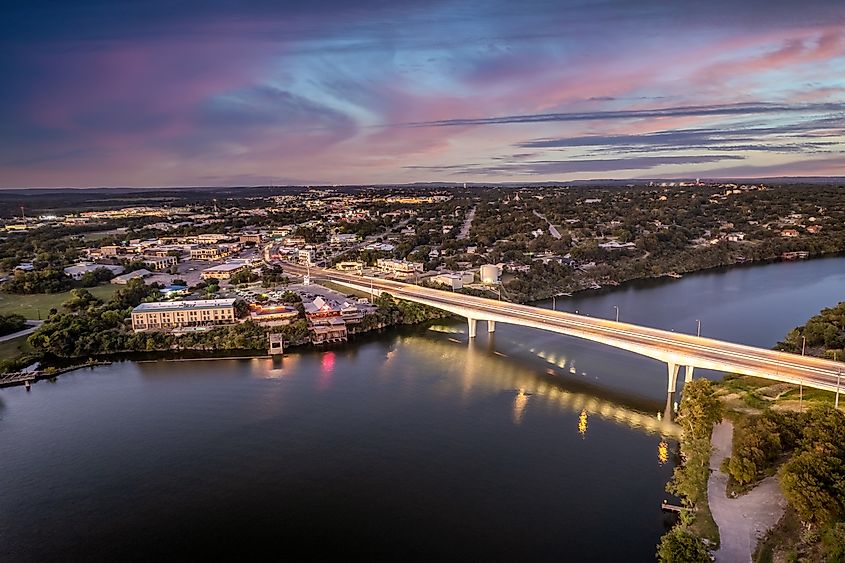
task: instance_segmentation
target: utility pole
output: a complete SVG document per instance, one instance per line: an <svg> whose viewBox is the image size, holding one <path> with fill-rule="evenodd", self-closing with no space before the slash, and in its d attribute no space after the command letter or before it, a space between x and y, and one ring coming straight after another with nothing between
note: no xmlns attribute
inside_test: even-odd
<svg viewBox="0 0 845 563"><path fill-rule="evenodd" d="M698 319L696 319L697 325L697 337L700 337L701 331L701 321Z"/></svg>
<svg viewBox="0 0 845 563"><path fill-rule="evenodd" d="M615 319L618 324L619 320L619 307L614 305L615 306L613 306L616 312L616 317Z"/></svg>

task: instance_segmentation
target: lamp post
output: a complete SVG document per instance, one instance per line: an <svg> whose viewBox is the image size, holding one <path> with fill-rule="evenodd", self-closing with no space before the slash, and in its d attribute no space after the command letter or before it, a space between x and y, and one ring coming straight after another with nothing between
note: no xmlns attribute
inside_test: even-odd
<svg viewBox="0 0 845 563"><path fill-rule="evenodd" d="M806 337L802 335L802 350L801 355L803 356L805 355L806 341Z"/></svg>
<svg viewBox="0 0 845 563"><path fill-rule="evenodd" d="M697 337L700 337L701 331L701 321L698 319L696 319L697 327Z"/></svg>
<svg viewBox="0 0 845 563"><path fill-rule="evenodd" d="M613 307L614 307L616 313L616 317L615 319L618 324L619 320L619 307L614 305Z"/></svg>
<svg viewBox="0 0 845 563"><path fill-rule="evenodd" d="M552 298L553 302L553 310L557 311L556 310L556 297L554 294Z"/></svg>
<svg viewBox="0 0 845 563"><path fill-rule="evenodd" d="M840 383L841 383L841 368L837 368L837 384L835 400L835 408L838 409L839 407ZM837 360L837 352L834 352L834 362L838 361Z"/></svg>

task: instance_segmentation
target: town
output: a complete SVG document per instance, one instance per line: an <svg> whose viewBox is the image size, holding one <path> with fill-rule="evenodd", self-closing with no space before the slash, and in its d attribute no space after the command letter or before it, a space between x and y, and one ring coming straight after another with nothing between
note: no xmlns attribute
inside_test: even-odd
<svg viewBox="0 0 845 563"><path fill-rule="evenodd" d="M676 277L702 269L754 261L802 258L845 250L845 205L831 187L744 185L695 181L612 187L565 186L537 188L316 188L252 190L245 195L189 192L142 205L128 204L139 194L127 194L108 206L82 198L70 201L37 200L2 218L4 234L0 243L0 312L41 324L30 342L47 342L62 306L59 297L102 302L130 284L145 288L130 314L110 327L127 332L166 332L172 337L250 321L264 333L281 333L288 344L344 342L352 333L384 325L371 296L353 294L286 273L287 265L316 266L516 302L525 302L610 286L636 279L665 276ZM40 350L60 356L80 356L92 352L54 344ZM156 349L157 345L144 343L142 349Z"/></svg>

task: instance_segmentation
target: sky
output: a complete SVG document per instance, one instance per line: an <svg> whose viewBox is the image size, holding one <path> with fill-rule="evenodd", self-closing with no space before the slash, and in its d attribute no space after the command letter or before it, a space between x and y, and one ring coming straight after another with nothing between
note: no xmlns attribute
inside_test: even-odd
<svg viewBox="0 0 845 563"><path fill-rule="evenodd" d="M308 2L187 0L6 0L0 28L0 187L382 184L427 181L470 182L531 182L602 178L845 176L845 0L514 0L482 2L466 0L312 0Z"/></svg>

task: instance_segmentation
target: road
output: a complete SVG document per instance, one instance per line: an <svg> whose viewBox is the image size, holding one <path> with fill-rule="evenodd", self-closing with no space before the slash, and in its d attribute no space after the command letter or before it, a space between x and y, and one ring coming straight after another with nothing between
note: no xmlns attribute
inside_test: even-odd
<svg viewBox="0 0 845 563"><path fill-rule="evenodd" d="M412 284L312 268L310 276L355 286L364 290L386 291L397 297L431 305L472 319L502 322L543 329L604 343L673 364L749 375L831 391L837 391L843 363L818 358L787 353L643 326L483 298L417 286ZM304 267L286 264L285 269L293 273L304 273Z"/></svg>
<svg viewBox="0 0 845 563"><path fill-rule="evenodd" d="M10 340L23 336L26 336L36 331L39 326L43 323L43 321L29 320L27 324L29 328L10 334L0 337L0 342L4 342Z"/></svg>

